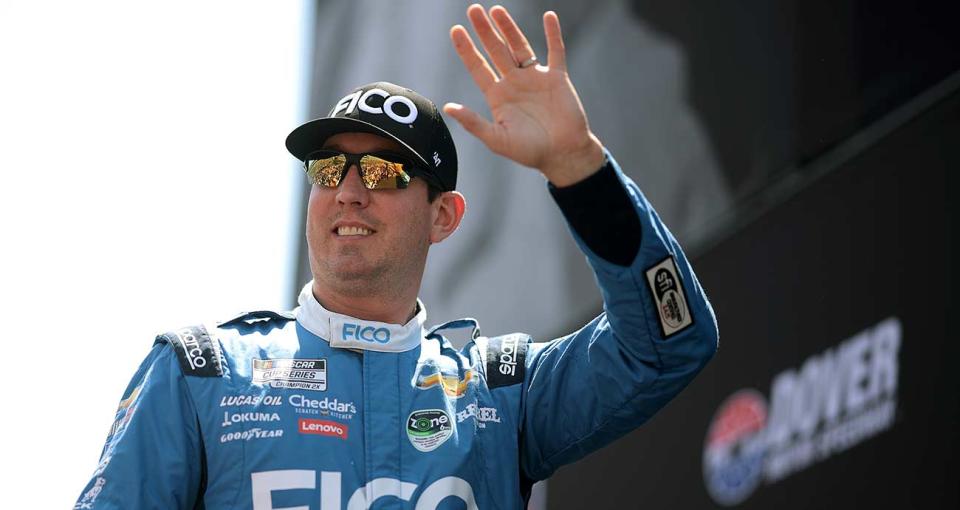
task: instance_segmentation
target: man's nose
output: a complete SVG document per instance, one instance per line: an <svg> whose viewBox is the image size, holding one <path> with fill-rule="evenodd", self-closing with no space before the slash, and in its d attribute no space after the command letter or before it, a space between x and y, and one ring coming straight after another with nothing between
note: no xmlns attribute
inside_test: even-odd
<svg viewBox="0 0 960 510"><path fill-rule="evenodd" d="M356 165L352 165L344 171L345 173L337 190L337 201L342 204L347 205L352 204L361 207L366 207L368 204L370 191L364 186L361 178L359 169Z"/></svg>

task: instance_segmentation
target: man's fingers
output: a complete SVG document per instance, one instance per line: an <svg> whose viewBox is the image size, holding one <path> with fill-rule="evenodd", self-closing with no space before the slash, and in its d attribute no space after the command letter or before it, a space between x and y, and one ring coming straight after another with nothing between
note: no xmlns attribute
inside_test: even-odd
<svg viewBox="0 0 960 510"><path fill-rule="evenodd" d="M445 113L458 121L466 130L479 139L486 145L490 147L494 137L494 128L493 124L485 119L480 115L468 108L460 104L451 102L444 105L443 109Z"/></svg>
<svg viewBox="0 0 960 510"><path fill-rule="evenodd" d="M543 16L543 22L548 51L548 66L552 69L566 71L565 50L559 20L557 14L552 11L548 11Z"/></svg>
<svg viewBox="0 0 960 510"><path fill-rule="evenodd" d="M467 11L468 17L494 67L501 76L515 68L517 65L511 52L503 40L490 21L483 7L478 4L474 4L469 7Z"/></svg>
<svg viewBox="0 0 960 510"><path fill-rule="evenodd" d="M518 63L525 61L535 55L527 39L506 9L498 5L490 9L490 15L500 32L506 40L513 55Z"/></svg>
<svg viewBox="0 0 960 510"><path fill-rule="evenodd" d="M489 87L497 82L498 78L486 60L474 44L469 34L463 26L459 25L455 25L450 31L450 36L455 50L481 92L485 94Z"/></svg>

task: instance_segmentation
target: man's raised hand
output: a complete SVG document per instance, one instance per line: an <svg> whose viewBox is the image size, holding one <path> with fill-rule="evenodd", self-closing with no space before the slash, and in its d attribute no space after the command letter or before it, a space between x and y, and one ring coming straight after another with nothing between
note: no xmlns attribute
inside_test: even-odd
<svg viewBox="0 0 960 510"><path fill-rule="evenodd" d="M450 29L450 36L456 51L482 93L491 111L492 122L466 107L455 103L446 103L444 111L463 125L465 129L481 140L490 150L523 165L538 169L556 186L565 186L578 182L600 168L603 162L602 144L591 132L580 100L567 74L563 41L557 15L551 11L544 14L543 20L548 52L547 65L535 64L536 57L529 43L506 9L501 6L492 7L488 15L481 5L473 4L467 10L467 15L489 59L480 52L465 28L459 24Z"/></svg>

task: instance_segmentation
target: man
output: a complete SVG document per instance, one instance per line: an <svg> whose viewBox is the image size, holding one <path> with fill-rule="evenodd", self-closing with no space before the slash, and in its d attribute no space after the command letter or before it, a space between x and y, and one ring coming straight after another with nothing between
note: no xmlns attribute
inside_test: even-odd
<svg viewBox="0 0 960 510"><path fill-rule="evenodd" d="M337 509L346 508L522 508L533 482L634 429L679 392L715 353L717 332L712 310L679 246L635 185L623 175L592 132L565 69L563 44L556 14L543 15L549 53L547 65L541 65L505 9L472 6L467 13L490 60L484 59L462 26L450 30L454 47L487 99L494 121L490 123L461 105L447 104L444 110L496 153L541 171L600 283L606 311L575 334L540 344L521 334L485 338L470 318L425 329L425 307L416 299L429 247L454 233L465 211L465 200L456 190L457 160L451 137L435 105L412 91L383 81L361 87L336 102L329 116L296 128L287 139L287 148L304 163L312 185L306 232L314 280L304 288L294 313L254 312L211 326L187 327L161 336L127 388L96 472L77 503L77 508ZM467 328L474 339L458 353L442 334L456 328Z"/></svg>

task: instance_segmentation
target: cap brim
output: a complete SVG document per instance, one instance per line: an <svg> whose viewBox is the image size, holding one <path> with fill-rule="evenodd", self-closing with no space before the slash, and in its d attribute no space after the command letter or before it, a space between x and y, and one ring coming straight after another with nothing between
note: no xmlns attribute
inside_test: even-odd
<svg viewBox="0 0 960 510"><path fill-rule="evenodd" d="M293 130L286 139L285 144L288 150L293 156L302 161L312 152L322 149L325 141L335 134L347 132L356 132L369 133L385 137L396 142L405 149L406 153L417 161L423 164L425 168L431 168L425 159L400 139L377 126L361 120L344 117L320 118L306 123Z"/></svg>

